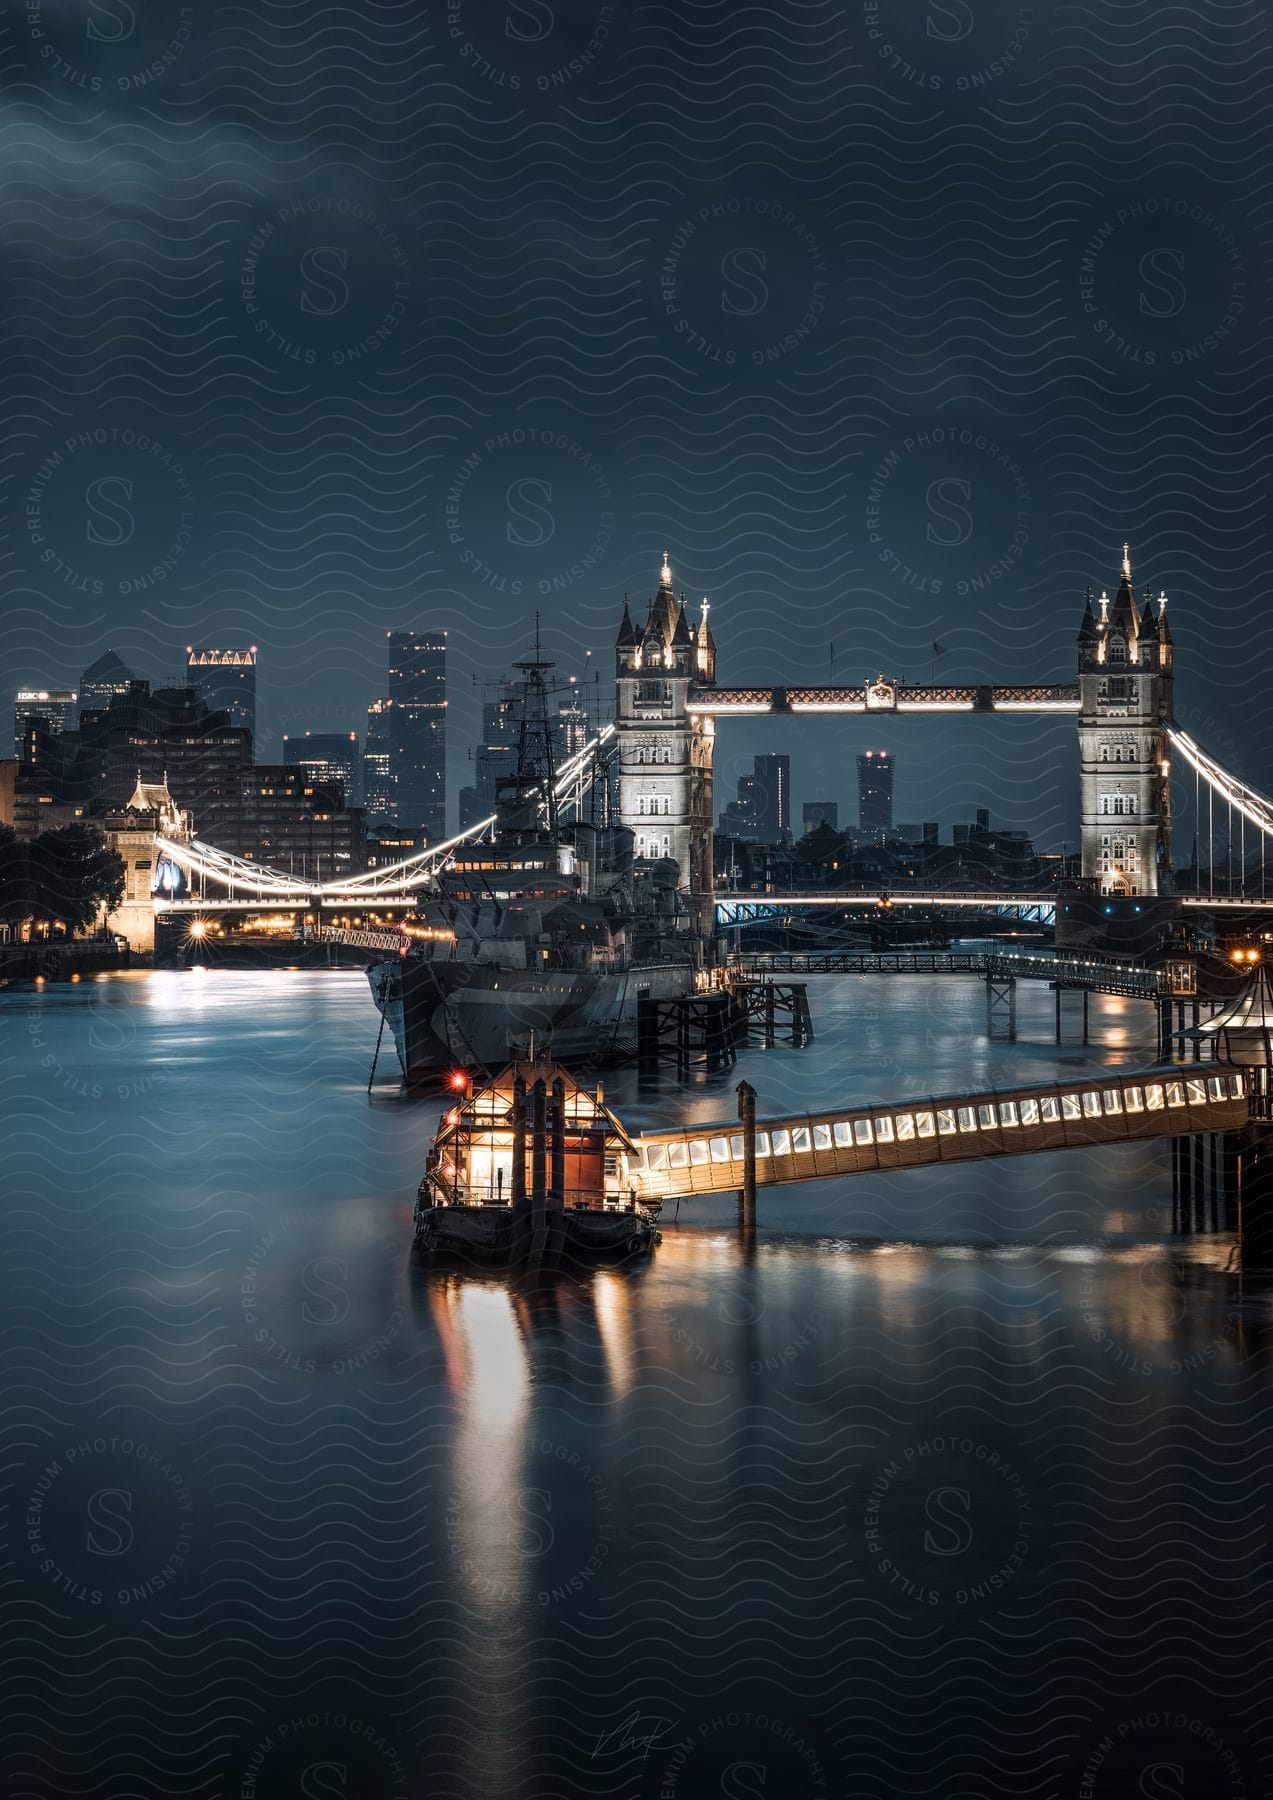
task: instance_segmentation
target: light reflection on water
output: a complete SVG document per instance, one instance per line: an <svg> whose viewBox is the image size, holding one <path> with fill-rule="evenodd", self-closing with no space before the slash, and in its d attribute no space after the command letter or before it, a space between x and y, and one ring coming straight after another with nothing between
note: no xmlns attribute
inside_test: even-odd
<svg viewBox="0 0 1273 1800"><path fill-rule="evenodd" d="M325 1699L355 1696L410 1753L418 1793L514 1793L532 1755L544 1790L658 1795L678 1740L716 1756L715 1716L765 1705L806 1734L840 1793L858 1763L834 1729L846 1666L883 1688L858 1727L887 1759L940 1740L925 1703L943 1642L955 1658L939 1675L967 1720L1042 1747L1071 1715L1098 1718L1113 1677L1148 1654L1137 1609L1109 1610L1128 1569L1184 1533L1200 1563L1177 1578L1168 1548L1156 1601L1204 1657L1231 1584L1254 1576L1243 1537L1199 1544L1196 1517L1241 1518L1264 1429L1268 1291L1239 1261L1233 1235L1172 1236L1169 1148L1161 1142L762 1190L756 1241L741 1241L729 1198L684 1204L648 1267L519 1281L429 1272L409 1257L411 1206L440 1102L400 1102L386 1078L366 1097L376 1021L360 974L139 974L0 996L9 1193L3 1255L7 1402L35 1434L10 1479L19 1494L63 1443L115 1421L170 1449L204 1497L192 1570L147 1619L154 1640L119 1663L119 1704L156 1692L195 1719L204 1687L269 1719L320 1681ZM1016 1046L987 1039L984 992L976 981L858 979L810 982L817 1040L808 1051L745 1052L736 1070L690 1089L641 1093L631 1071L606 1076L607 1100L627 1123L733 1117L735 1081L753 1081L762 1113L990 1084L1154 1055L1148 1008L1093 1000L1093 1043L1055 1045L1052 995L1020 988ZM39 1610L51 1592L23 1565L36 1654L71 1693L75 1651ZM1080 1635L1088 1649L1055 1716L1039 1698L1044 1643ZM730 1752L768 1771L768 1792L805 1779L773 1737L738 1724ZM655 1746L619 1748L632 1711L665 1724ZM106 1607L96 1621L109 1646L136 1624ZM201 1677L165 1649L165 1630L197 1649ZM1009 1570L998 1549L1026 1532L1030 1550Z"/></svg>

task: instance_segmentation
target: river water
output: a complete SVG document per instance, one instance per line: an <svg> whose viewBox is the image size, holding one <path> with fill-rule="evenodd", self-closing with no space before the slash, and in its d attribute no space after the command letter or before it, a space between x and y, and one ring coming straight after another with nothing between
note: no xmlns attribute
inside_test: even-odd
<svg viewBox="0 0 1273 1800"><path fill-rule="evenodd" d="M3 1117L3 1695L11 1794L425 1797L733 1796L1254 1795L1272 1792L1268 1632L1270 1290L1225 1234L1172 1237L1170 1147L1161 1143L762 1190L756 1244L739 1243L731 1202L685 1205L647 1268L532 1284L423 1273L410 1257L412 1204L438 1105L398 1099L385 1072L366 1095L377 1021L359 973L140 972L0 995L0 1107ZM626 1121L729 1116L741 1074L757 1086L761 1115L867 1097L976 1088L1062 1069L1154 1059L1149 1008L1094 1000L1091 1043L1054 1046L1052 995L1022 987L1016 1045L987 1041L984 991L976 979L814 979L815 1044L744 1055L738 1069L686 1094L612 1077L606 1096Z"/></svg>

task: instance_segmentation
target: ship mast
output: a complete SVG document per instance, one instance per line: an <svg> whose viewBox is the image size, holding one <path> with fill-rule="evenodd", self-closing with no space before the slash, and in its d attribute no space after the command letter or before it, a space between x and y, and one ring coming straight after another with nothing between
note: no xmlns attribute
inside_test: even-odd
<svg viewBox="0 0 1273 1800"><path fill-rule="evenodd" d="M521 704L519 709L516 770L496 783L499 809L510 814L505 827L532 837L547 835L555 838L558 830L558 811L555 787L554 727L549 712L547 675L555 665L541 657L540 616L536 614L534 655L513 665L520 672Z"/></svg>

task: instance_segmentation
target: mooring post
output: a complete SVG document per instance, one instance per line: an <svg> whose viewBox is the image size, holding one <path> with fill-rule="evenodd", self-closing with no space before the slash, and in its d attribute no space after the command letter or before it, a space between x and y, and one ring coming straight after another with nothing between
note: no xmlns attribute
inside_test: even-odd
<svg viewBox="0 0 1273 1800"><path fill-rule="evenodd" d="M637 998L637 1048L639 1081L644 1085L657 1080L659 1060L659 1002L647 995Z"/></svg>
<svg viewBox="0 0 1273 1800"><path fill-rule="evenodd" d="M768 981L764 986L764 1047L773 1048L775 1044L775 995L773 983Z"/></svg>
<svg viewBox="0 0 1273 1800"><path fill-rule="evenodd" d="M749 1082L741 1081L736 1087L743 1142L743 1181L740 1222L745 1230L754 1230L756 1225L756 1092Z"/></svg>
<svg viewBox="0 0 1273 1800"><path fill-rule="evenodd" d="M512 1156L510 1199L512 1208L521 1212L525 1209L527 1196L526 1179L526 1124L527 1090L524 1078L518 1073L513 1083Z"/></svg>
<svg viewBox="0 0 1273 1800"><path fill-rule="evenodd" d="M563 1077L557 1076L554 1080L552 1090L551 1123L551 1170L550 1193L558 1207L565 1207L565 1087Z"/></svg>
<svg viewBox="0 0 1273 1800"><path fill-rule="evenodd" d="M531 1134L531 1212L532 1228L538 1232L545 1222L547 1177L546 1160L546 1131L547 1093L545 1081L541 1076L534 1084L531 1096L532 1111Z"/></svg>

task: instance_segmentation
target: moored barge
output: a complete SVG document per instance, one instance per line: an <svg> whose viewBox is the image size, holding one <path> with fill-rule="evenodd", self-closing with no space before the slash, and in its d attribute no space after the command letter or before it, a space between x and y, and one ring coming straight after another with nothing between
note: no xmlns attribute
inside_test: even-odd
<svg viewBox="0 0 1273 1800"><path fill-rule="evenodd" d="M419 1189L415 1211L415 1237L421 1251L435 1258L456 1257L511 1263L554 1257L584 1261L645 1256L659 1243L655 1209L640 1201L629 1171L636 1157L631 1139L597 1092L584 1088L558 1063L543 1059L513 1062L491 1083L469 1092L467 1078L457 1074L457 1099L443 1116Z"/></svg>

